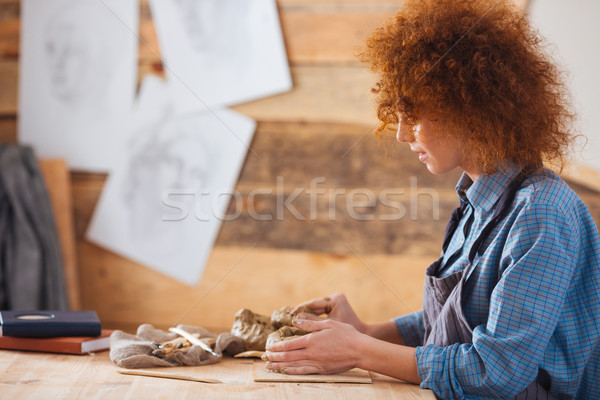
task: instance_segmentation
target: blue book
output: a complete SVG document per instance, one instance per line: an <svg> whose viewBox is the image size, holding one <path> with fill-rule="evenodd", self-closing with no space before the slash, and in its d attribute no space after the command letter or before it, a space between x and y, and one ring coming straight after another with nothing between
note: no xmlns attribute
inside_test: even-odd
<svg viewBox="0 0 600 400"><path fill-rule="evenodd" d="M3 336L36 338L51 337L80 336L95 337L101 335L101 323L95 311L54 311L50 310L38 311L12 311L0 311L0 334Z"/></svg>

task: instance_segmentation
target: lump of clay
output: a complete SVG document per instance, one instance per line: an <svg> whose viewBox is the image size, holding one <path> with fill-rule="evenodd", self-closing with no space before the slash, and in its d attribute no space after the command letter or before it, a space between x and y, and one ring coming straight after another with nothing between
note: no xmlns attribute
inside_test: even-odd
<svg viewBox="0 0 600 400"><path fill-rule="evenodd" d="M266 345L267 337L275 330L269 317L254 313L247 309L241 309L236 313L233 325L230 333L244 340L245 350L255 350L264 351Z"/></svg>
<svg viewBox="0 0 600 400"><path fill-rule="evenodd" d="M302 307L294 313L292 313L292 309L290 306L286 306L273 312L271 318L271 322L274 328L278 329L285 326L293 326L292 321L295 317L301 313L311 313L312 315L312 310L306 306Z"/></svg>
<svg viewBox="0 0 600 400"><path fill-rule="evenodd" d="M279 342L281 341L288 340L300 337L309 333L310 332L303 331L298 328L291 326L283 326L276 331L270 334L267 339L266 344L267 346L273 343Z"/></svg>

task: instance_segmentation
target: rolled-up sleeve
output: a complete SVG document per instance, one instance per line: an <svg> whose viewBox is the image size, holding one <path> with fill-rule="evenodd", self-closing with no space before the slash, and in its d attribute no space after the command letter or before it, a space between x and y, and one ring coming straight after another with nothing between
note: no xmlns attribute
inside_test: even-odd
<svg viewBox="0 0 600 400"><path fill-rule="evenodd" d="M431 389L440 397L450 399L472 397L512 398L535 380L545 350L558 324L565 299L576 265L579 242L572 223L568 221L564 213L550 205L529 204L519 213L512 225L505 245L499 254L499 280L491 293L489 314L487 322L474 328L472 344L455 344L447 347L425 346L416 348L416 359L422 387Z"/></svg>
<svg viewBox="0 0 600 400"><path fill-rule="evenodd" d="M418 346L423 344L424 333L423 320L423 314L422 309L418 311L393 319L400 336L403 339L404 345L414 347Z"/></svg>

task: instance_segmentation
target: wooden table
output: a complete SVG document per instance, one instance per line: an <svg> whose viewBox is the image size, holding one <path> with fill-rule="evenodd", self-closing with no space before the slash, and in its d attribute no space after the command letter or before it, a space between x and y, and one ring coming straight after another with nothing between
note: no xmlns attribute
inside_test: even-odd
<svg viewBox="0 0 600 400"><path fill-rule="evenodd" d="M381 375L372 373L373 384L290 383L253 383L253 360L228 358L216 364L198 367L166 368L161 370L218 379L223 384L209 384L178 380L117 374L117 366L110 361L107 351L91 355L77 356L0 350L0 398L7 399L170 399L208 399L212 398L225 399L300 399L435 399L433 392Z"/></svg>

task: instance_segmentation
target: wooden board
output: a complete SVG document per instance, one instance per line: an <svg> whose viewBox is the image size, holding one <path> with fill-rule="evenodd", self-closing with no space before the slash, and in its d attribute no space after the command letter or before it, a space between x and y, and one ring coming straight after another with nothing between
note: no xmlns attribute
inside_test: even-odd
<svg viewBox="0 0 600 400"><path fill-rule="evenodd" d="M12 59L0 58L0 117L10 115L14 116L17 112L17 100L18 78L18 63L17 59L11 58Z"/></svg>
<svg viewBox="0 0 600 400"><path fill-rule="evenodd" d="M374 97L369 90L375 85L376 77L364 66L291 66L294 89L289 92L242 104L231 108L237 111L259 120L314 122L334 122L362 124L370 126L377 124Z"/></svg>
<svg viewBox="0 0 600 400"><path fill-rule="evenodd" d="M81 300L79 288L79 277L78 264L76 259L72 202L70 176L65 161L58 159L44 159L39 161L40 169L44 179L49 196L59 237L62 253L64 273L70 309L75 310L81 309Z"/></svg>
<svg viewBox="0 0 600 400"><path fill-rule="evenodd" d="M0 143L16 143L17 139L16 117L12 116L6 117L0 117Z"/></svg>
<svg viewBox="0 0 600 400"><path fill-rule="evenodd" d="M271 371L266 368L266 362L262 361L254 361L253 369L254 379L255 382L277 382L300 383L364 383L369 384L373 382L368 371L356 368L350 370L342 373L325 375L321 374L301 375L294 375L278 373Z"/></svg>
<svg viewBox="0 0 600 400"><path fill-rule="evenodd" d="M274 120L279 121L346 122L373 126L377 123L374 99L370 91L375 82L375 78L365 66L293 66L291 70L294 87L292 91L237 105L233 109L255 119L265 121ZM18 63L16 59L0 58L0 116L13 116L17 115ZM160 65L153 63L141 63L140 68L140 79L148 73L161 75Z"/></svg>

